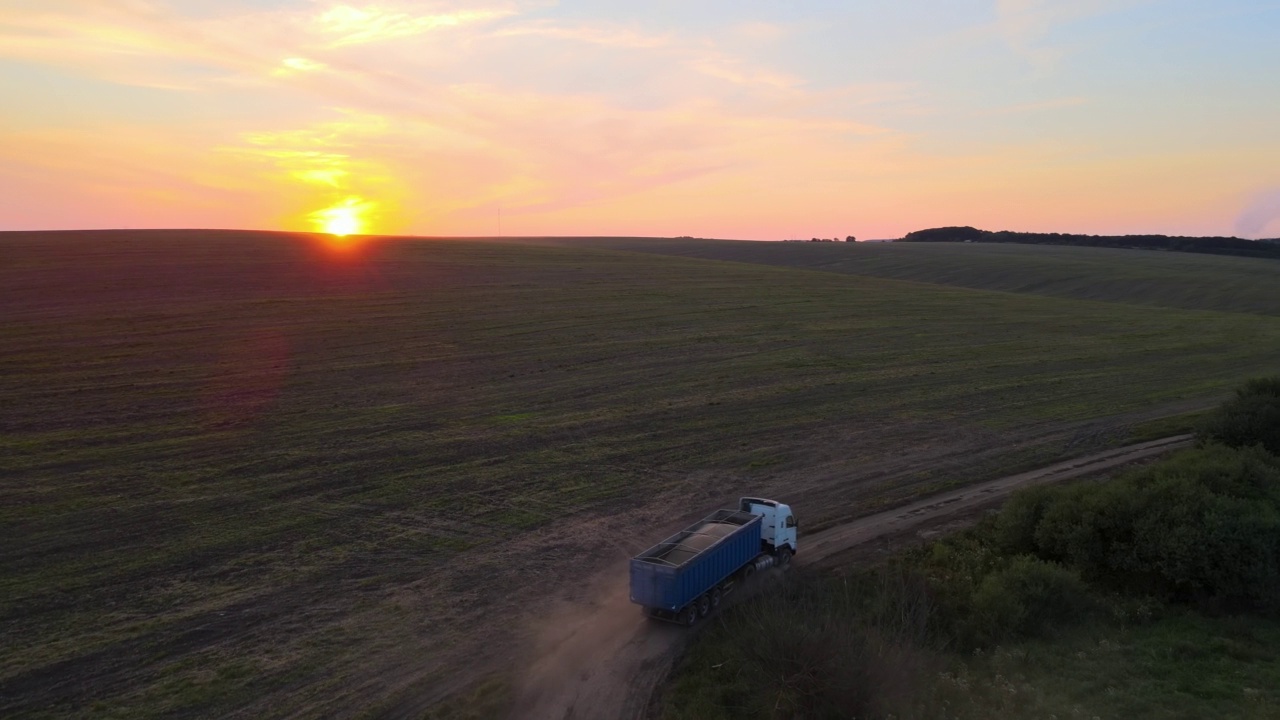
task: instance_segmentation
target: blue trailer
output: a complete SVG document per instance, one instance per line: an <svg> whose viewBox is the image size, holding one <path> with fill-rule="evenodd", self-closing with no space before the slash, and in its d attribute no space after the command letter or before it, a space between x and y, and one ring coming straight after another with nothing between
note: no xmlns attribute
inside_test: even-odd
<svg viewBox="0 0 1280 720"><path fill-rule="evenodd" d="M646 614L654 618L692 625L718 607L724 595L756 571L787 564L796 548L797 523L789 507L774 501L755 498L742 498L738 510L719 510L633 558L630 565L630 600L643 607Z"/></svg>

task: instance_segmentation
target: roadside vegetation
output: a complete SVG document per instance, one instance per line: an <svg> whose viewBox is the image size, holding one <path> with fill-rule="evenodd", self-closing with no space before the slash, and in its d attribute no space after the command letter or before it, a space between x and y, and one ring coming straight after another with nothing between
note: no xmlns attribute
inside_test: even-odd
<svg viewBox="0 0 1280 720"><path fill-rule="evenodd" d="M841 574L802 574L782 592L761 597L727 612L692 645L663 701L663 717L673 720L729 718L1074 718L1271 718L1280 716L1280 455L1280 377L1250 381L1216 411L1201 419L1197 446L1112 479L1026 489L969 530L905 551L878 568Z"/></svg>

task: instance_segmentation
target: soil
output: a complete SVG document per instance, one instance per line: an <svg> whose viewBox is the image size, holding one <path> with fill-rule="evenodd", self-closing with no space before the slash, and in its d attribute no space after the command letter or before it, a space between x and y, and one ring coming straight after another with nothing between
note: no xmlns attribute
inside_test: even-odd
<svg viewBox="0 0 1280 720"><path fill-rule="evenodd" d="M532 720L567 720L602 717L639 720L651 714L651 697L668 674L682 647L697 631L646 619L628 599L626 573L615 567L596 581L597 600L565 603L552 614L538 643L538 657L522 678L511 717ZM1146 461L1192 443L1191 435L1180 435L1119 448L939 494L801 537L796 564L830 567L860 562L970 523L1019 488L1116 471L1120 467ZM763 582L778 581L780 571L772 571Z"/></svg>

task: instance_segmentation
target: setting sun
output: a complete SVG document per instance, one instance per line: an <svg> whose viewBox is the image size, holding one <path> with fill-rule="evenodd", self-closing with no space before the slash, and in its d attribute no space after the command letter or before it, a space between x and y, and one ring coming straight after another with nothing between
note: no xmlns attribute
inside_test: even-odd
<svg viewBox="0 0 1280 720"><path fill-rule="evenodd" d="M367 232L368 216L377 205L357 197L350 197L335 205L310 214L310 219L319 231L339 237Z"/></svg>
<svg viewBox="0 0 1280 720"><path fill-rule="evenodd" d="M334 212L332 217L326 221L325 231L329 233L338 236L346 236L357 232L360 227L359 221L354 211L349 208L339 208Z"/></svg>

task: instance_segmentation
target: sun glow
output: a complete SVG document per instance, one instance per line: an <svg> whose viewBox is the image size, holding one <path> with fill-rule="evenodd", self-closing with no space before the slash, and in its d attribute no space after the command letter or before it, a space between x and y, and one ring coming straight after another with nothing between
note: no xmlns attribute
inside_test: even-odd
<svg viewBox="0 0 1280 720"><path fill-rule="evenodd" d="M357 197L349 197L339 203L310 214L309 218L319 231L338 237L364 233L368 231L369 216L376 207L376 203Z"/></svg>
<svg viewBox="0 0 1280 720"><path fill-rule="evenodd" d="M325 230L329 233L340 237L350 235L356 233L360 228L360 223L353 210L349 208L340 208L334 212L333 216L326 221Z"/></svg>

